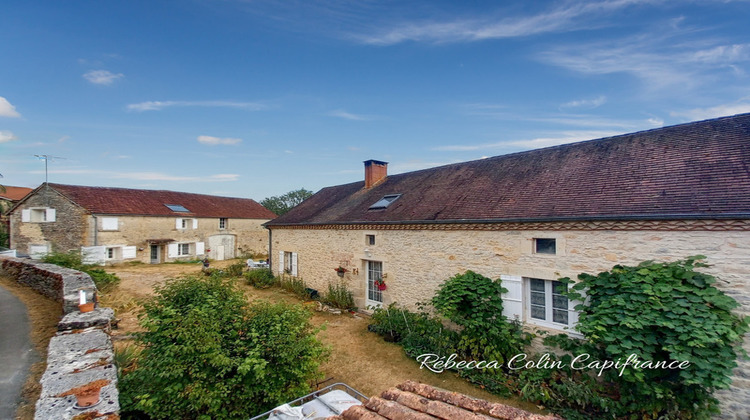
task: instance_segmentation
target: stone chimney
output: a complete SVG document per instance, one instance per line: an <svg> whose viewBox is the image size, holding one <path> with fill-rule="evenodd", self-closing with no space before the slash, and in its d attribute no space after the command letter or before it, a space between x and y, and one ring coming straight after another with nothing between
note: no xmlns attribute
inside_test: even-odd
<svg viewBox="0 0 750 420"><path fill-rule="evenodd" d="M388 162L379 161L375 160L368 160L364 161L365 173L365 188L368 189L384 181L387 177L387 166Z"/></svg>

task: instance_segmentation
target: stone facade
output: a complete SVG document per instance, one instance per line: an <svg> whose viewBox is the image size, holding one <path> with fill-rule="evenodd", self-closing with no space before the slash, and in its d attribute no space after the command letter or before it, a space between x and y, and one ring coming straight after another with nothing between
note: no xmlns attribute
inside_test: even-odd
<svg viewBox="0 0 750 420"><path fill-rule="evenodd" d="M166 262L181 259L207 256L212 259L229 259L249 253L266 254L268 245L268 233L261 225L269 219L216 218L181 216L93 215L52 188L46 191L43 187L36 194L32 194L10 214L11 246L19 252L34 256L41 250L60 252L79 251L84 247L103 247L104 261L111 263L130 261L152 262L151 245L153 240L158 240L157 258L153 262ZM40 210L54 209L54 221L23 221L23 210ZM187 254L174 255L169 252L169 244L190 244ZM184 229L176 220L185 218Z"/></svg>
<svg viewBox="0 0 750 420"><path fill-rule="evenodd" d="M705 221L691 224L691 230L673 230L669 222L587 224L576 223L512 224L467 225L461 230L459 225L336 225L294 228L276 227L272 229L271 259L273 271L279 272L279 252L296 253L296 270L311 288L325 291L329 282L344 281L355 296L357 307L366 308L367 261L380 261L387 289L383 293L383 305L394 302L413 309L417 302L429 300L443 281L456 274L471 270L489 277L512 276L523 278L522 319L529 322L528 278L555 280L561 277L569 277L574 280L581 271L594 274L611 269L615 264L634 265L646 260L671 261L697 255L705 255L711 267L704 270L718 278L717 286L741 304L738 313L750 316L750 229L743 223ZM725 419L748 419L746 407L750 406L750 361L741 361L731 389L720 393ZM534 253L534 241L538 238L556 239L556 255ZM347 268L343 278L339 278L334 270L338 265ZM750 338L743 343L746 351L750 352ZM370 244L369 234L374 236L374 245Z"/></svg>

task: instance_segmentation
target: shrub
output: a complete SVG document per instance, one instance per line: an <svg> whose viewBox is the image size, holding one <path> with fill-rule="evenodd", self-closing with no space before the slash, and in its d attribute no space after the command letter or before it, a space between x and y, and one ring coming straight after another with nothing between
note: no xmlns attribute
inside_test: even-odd
<svg viewBox="0 0 750 420"><path fill-rule="evenodd" d="M368 329L381 335L388 341L400 343L408 355L415 358L423 353L431 353L446 356L455 352L455 347L458 341L458 333L443 326L439 319L431 317L426 311L414 312L399 307L394 303L386 307L376 308L373 312Z"/></svg>
<svg viewBox="0 0 750 420"><path fill-rule="evenodd" d="M344 282L340 282L336 284L330 283L328 285L328 292L322 297L322 302L333 307L348 310L357 309L354 305L354 299L351 291L349 290Z"/></svg>
<svg viewBox="0 0 750 420"><path fill-rule="evenodd" d="M248 284L257 288L263 289L268 288L276 284L276 279L270 269L256 269L248 271L244 275L244 276Z"/></svg>
<svg viewBox="0 0 750 420"><path fill-rule="evenodd" d="M232 264L228 266L224 269L224 275L231 277L241 277L246 266L246 262L244 260Z"/></svg>
<svg viewBox="0 0 750 420"><path fill-rule="evenodd" d="M294 277L286 274L282 274L277 281L281 288L292 293L305 300L309 300L311 296L306 284L301 277Z"/></svg>
<svg viewBox="0 0 750 420"><path fill-rule="evenodd" d="M458 348L464 357L475 360L495 360L502 363L518 353L522 353L525 347L531 343L532 335L523 331L521 323L515 320L510 322L502 315L503 307L502 294L507 292L499 280L493 280L468 270L466 273L452 277L442 284L432 300L435 309L443 316L462 327Z"/></svg>
<svg viewBox="0 0 750 420"><path fill-rule="evenodd" d="M72 251L67 253L62 253L56 252L50 253L43 257L42 261L48 263L84 272L90 275L98 290L105 291L109 288L117 284L120 280L116 275L109 273L95 265L83 264L80 252Z"/></svg>
<svg viewBox="0 0 750 420"><path fill-rule="evenodd" d="M632 354L640 360L667 363L689 361L689 366L682 368L635 369L631 365L621 370L607 369L602 376L616 392L613 412L620 416L635 416L646 419L659 418L706 419L718 411L716 399L711 396L714 390L728 387L737 356L743 353L739 346L748 328L748 319L731 313L739 304L713 286L715 279L694 269L707 266L699 261L705 257L697 256L671 263L644 262L635 267L617 265L612 270L594 275L583 273L578 276L579 282L570 289L568 296L573 299L585 301L575 308L580 311L577 328L588 341L580 341L557 335L546 340L576 354L588 353L597 360L624 361Z"/></svg>
<svg viewBox="0 0 750 420"><path fill-rule="evenodd" d="M136 368L121 380L121 401L125 411L140 411L155 419L210 419L245 419L250 414L264 411L309 391L308 381L319 378L318 367L325 357L325 349L315 337L316 331L310 324L311 313L299 305L261 303L249 305L242 294L228 279L191 276L172 280L157 288L155 297L144 304L144 315L140 321L146 332L137 334L137 339L143 349Z"/></svg>

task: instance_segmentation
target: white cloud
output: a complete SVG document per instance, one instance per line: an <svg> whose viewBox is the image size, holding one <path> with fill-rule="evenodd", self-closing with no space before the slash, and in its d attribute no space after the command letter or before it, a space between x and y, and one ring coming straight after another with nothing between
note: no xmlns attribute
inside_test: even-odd
<svg viewBox="0 0 750 420"><path fill-rule="evenodd" d="M576 100L565 103L560 106L562 108L585 108L589 109L596 108L606 103L606 97L603 95L593 99L584 99Z"/></svg>
<svg viewBox="0 0 750 420"><path fill-rule="evenodd" d="M353 114L348 112L344 110L338 109L340 110L335 110L328 113L327 115L334 117L355 121L368 121L374 119L374 117L366 115L357 114Z"/></svg>
<svg viewBox="0 0 750 420"><path fill-rule="evenodd" d="M0 96L0 116L4 117L15 118L20 118L21 114L17 112L14 106L5 98Z"/></svg>
<svg viewBox="0 0 750 420"><path fill-rule="evenodd" d="M211 145L233 145L241 143L243 139L235 138L221 138L210 136L202 135L197 137L197 141L202 144Z"/></svg>
<svg viewBox="0 0 750 420"><path fill-rule="evenodd" d="M592 19L592 23L587 22L588 18L605 15L615 10L637 4L658 2L658 0L609 0L590 2L567 2L563 6L534 15L526 16L512 16L498 19L496 15L488 18L455 20L439 22L405 23L391 27L371 35L352 35L353 38L363 43L375 45L392 45L408 41L435 43L471 42L492 39L514 38L546 33L560 32L602 26L600 19Z"/></svg>
<svg viewBox="0 0 750 420"><path fill-rule="evenodd" d="M268 107L262 104L249 102L217 101L148 101L139 103L126 105L128 110L141 112L146 111L159 111L171 107L221 107L238 108L252 110L254 111L266 109Z"/></svg>
<svg viewBox="0 0 750 420"><path fill-rule="evenodd" d="M130 172L128 173L117 173L111 174L111 178L136 180L141 181L178 181L201 182L213 182L236 181L240 178L238 174L218 174L198 177L192 176L183 176L171 175L158 172Z"/></svg>
<svg viewBox="0 0 750 420"><path fill-rule="evenodd" d="M17 140L17 138L12 132L8 131L4 131L0 130L0 143L4 143L9 142L15 140Z"/></svg>
<svg viewBox="0 0 750 420"><path fill-rule="evenodd" d="M124 77L124 74L120 73L115 74L107 70L92 70L82 75L85 79L94 84L101 85L109 85L113 83L120 78Z"/></svg>
<svg viewBox="0 0 750 420"><path fill-rule="evenodd" d="M589 140L609 137L621 134L623 132L607 131L576 131L572 132L564 132L562 137L542 137L525 140L519 140L505 141L473 145L453 145L439 146L432 148L432 150L441 151L471 151L501 149L534 149L559 145Z"/></svg>
<svg viewBox="0 0 750 420"><path fill-rule="evenodd" d="M671 112L670 115L677 117L683 117L690 121L702 120L745 113L750 113L750 103L737 103L733 104L724 104L708 108L697 108L691 110Z"/></svg>

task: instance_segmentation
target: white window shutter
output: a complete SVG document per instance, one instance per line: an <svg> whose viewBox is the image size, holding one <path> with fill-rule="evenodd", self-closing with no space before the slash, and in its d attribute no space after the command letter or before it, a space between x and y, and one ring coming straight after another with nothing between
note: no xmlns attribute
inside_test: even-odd
<svg viewBox="0 0 750 420"><path fill-rule="evenodd" d="M21 213L22 217L21 215L22 222L30 222L31 220L31 210L29 209L23 209Z"/></svg>
<svg viewBox="0 0 750 420"><path fill-rule="evenodd" d="M136 258L136 246L123 246L122 249L122 259L132 259Z"/></svg>
<svg viewBox="0 0 750 420"><path fill-rule="evenodd" d="M104 217L101 219L102 223L102 230L118 230L119 228L118 218L116 217Z"/></svg>
<svg viewBox="0 0 750 420"><path fill-rule="evenodd" d="M170 258L174 258L178 256L178 244L174 243L170 243L172 244L168 244L168 257Z"/></svg>
<svg viewBox="0 0 750 420"><path fill-rule="evenodd" d="M519 276L500 275L502 286L508 290L508 292L502 295L503 303L503 315L506 316L510 321L517 318L523 322L523 278Z"/></svg>
<svg viewBox="0 0 750 420"><path fill-rule="evenodd" d="M47 222L55 222L56 220L56 210L51 208L49 208L45 210L46 213L45 218Z"/></svg>
<svg viewBox="0 0 750 420"><path fill-rule="evenodd" d="M196 255L201 255L205 254L205 243L203 242L196 242Z"/></svg>
<svg viewBox="0 0 750 420"><path fill-rule="evenodd" d="M278 266L278 274L280 275L284 274L284 267L285 269L284 262L285 252L283 251L279 251Z"/></svg>
<svg viewBox="0 0 750 420"><path fill-rule="evenodd" d="M291 254L292 260L292 276L297 276L298 274L298 255L297 253L293 253Z"/></svg>
<svg viewBox="0 0 750 420"><path fill-rule="evenodd" d="M181 229L182 227L182 220L181 218L177 218L176 220L176 224L175 225L176 229Z"/></svg>
<svg viewBox="0 0 750 420"><path fill-rule="evenodd" d="M104 246L91 246L89 247L82 247L81 250L82 258L82 262L86 264L103 264L105 261L105 251L106 251Z"/></svg>
<svg viewBox="0 0 750 420"><path fill-rule="evenodd" d="M193 229L197 229L198 227L198 220L199 219L196 218L192 219L192 227Z"/></svg>

